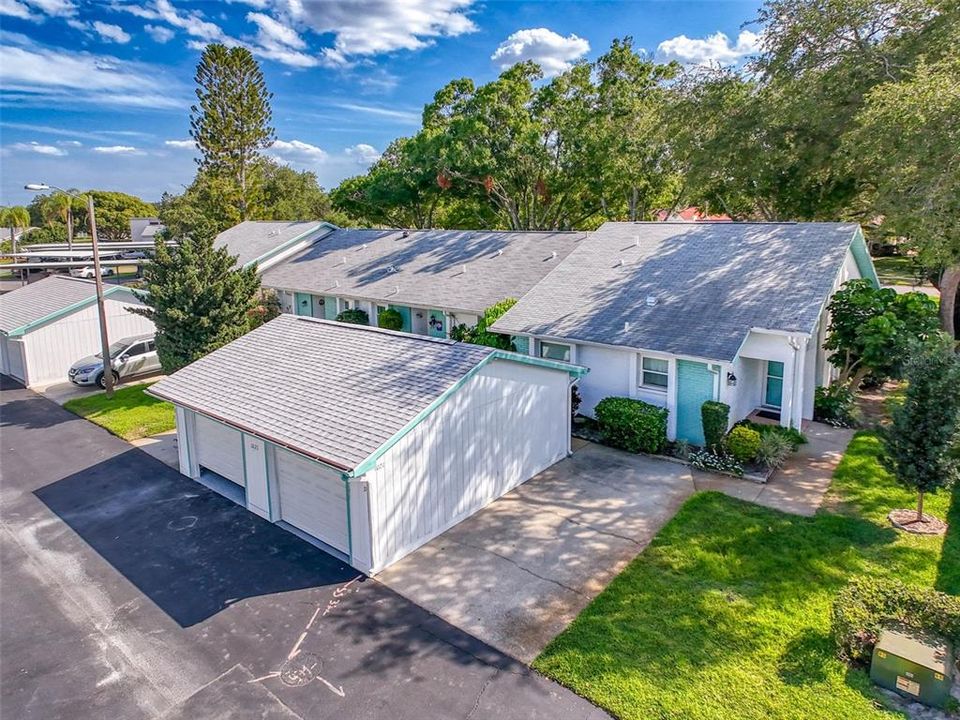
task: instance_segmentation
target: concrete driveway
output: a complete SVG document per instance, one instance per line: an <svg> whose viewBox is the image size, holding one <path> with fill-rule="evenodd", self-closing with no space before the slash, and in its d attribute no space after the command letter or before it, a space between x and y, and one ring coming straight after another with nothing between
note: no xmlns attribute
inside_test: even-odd
<svg viewBox="0 0 960 720"><path fill-rule="evenodd" d="M607 717L586 701L451 625L282 529L250 513L94 425L0 376L0 657L0 705L3 717L27 720L139 718L240 720L357 719L501 718L557 720Z"/></svg>
<svg viewBox="0 0 960 720"><path fill-rule="evenodd" d="M696 489L688 466L629 454L589 443L574 453L377 576L379 581L446 620L524 662L531 662L652 538Z"/></svg>

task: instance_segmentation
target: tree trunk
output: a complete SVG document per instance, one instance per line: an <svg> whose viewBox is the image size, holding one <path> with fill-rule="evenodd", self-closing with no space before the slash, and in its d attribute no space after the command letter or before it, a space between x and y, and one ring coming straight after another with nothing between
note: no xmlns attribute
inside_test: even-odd
<svg viewBox="0 0 960 720"><path fill-rule="evenodd" d="M924 496L924 492L918 492L918 500L917 515L916 522L923 522L923 512Z"/></svg>
<svg viewBox="0 0 960 720"><path fill-rule="evenodd" d="M67 215L67 230L68 250L73 250L73 223L72 206L68 206Z"/></svg>
<svg viewBox="0 0 960 720"><path fill-rule="evenodd" d="M11 251L14 256L17 252L16 231L14 227L10 226Z"/></svg>
<svg viewBox="0 0 960 720"><path fill-rule="evenodd" d="M940 281L940 318L942 329L955 338L957 337L957 324L956 317L958 310L957 295L960 288L960 263L947 267L944 271Z"/></svg>

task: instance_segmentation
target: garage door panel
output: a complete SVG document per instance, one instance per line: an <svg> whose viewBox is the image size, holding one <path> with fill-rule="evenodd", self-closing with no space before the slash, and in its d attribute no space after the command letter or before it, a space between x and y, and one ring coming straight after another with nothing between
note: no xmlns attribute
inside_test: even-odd
<svg viewBox="0 0 960 720"><path fill-rule="evenodd" d="M242 439L240 432L199 414L196 417L196 440L198 464L240 485L244 486L244 477Z"/></svg>
<svg viewBox="0 0 960 720"><path fill-rule="evenodd" d="M336 473L291 452L278 448L276 452L276 472L279 491L281 519L302 531L343 552L349 552L346 493L345 483Z"/></svg>

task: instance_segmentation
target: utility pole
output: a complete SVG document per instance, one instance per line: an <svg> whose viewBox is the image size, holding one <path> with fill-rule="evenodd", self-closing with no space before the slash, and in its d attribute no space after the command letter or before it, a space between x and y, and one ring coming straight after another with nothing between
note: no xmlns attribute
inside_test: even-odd
<svg viewBox="0 0 960 720"><path fill-rule="evenodd" d="M88 212L94 262L94 269L101 343L101 349L103 364L105 395L108 399L113 397L114 385L113 368L108 335L104 295L98 244L98 239L93 198L92 194L87 194L87 200Z"/></svg>

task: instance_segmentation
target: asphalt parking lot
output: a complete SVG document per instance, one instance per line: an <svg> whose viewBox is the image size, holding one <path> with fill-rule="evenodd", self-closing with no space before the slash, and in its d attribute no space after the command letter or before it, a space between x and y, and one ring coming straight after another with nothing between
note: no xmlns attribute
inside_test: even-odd
<svg viewBox="0 0 960 720"><path fill-rule="evenodd" d="M0 531L3 537L0 588L0 705L5 718L146 718L411 718L606 718L590 704L388 589L280 528L253 515L128 444L5 378L0 378Z"/></svg>

